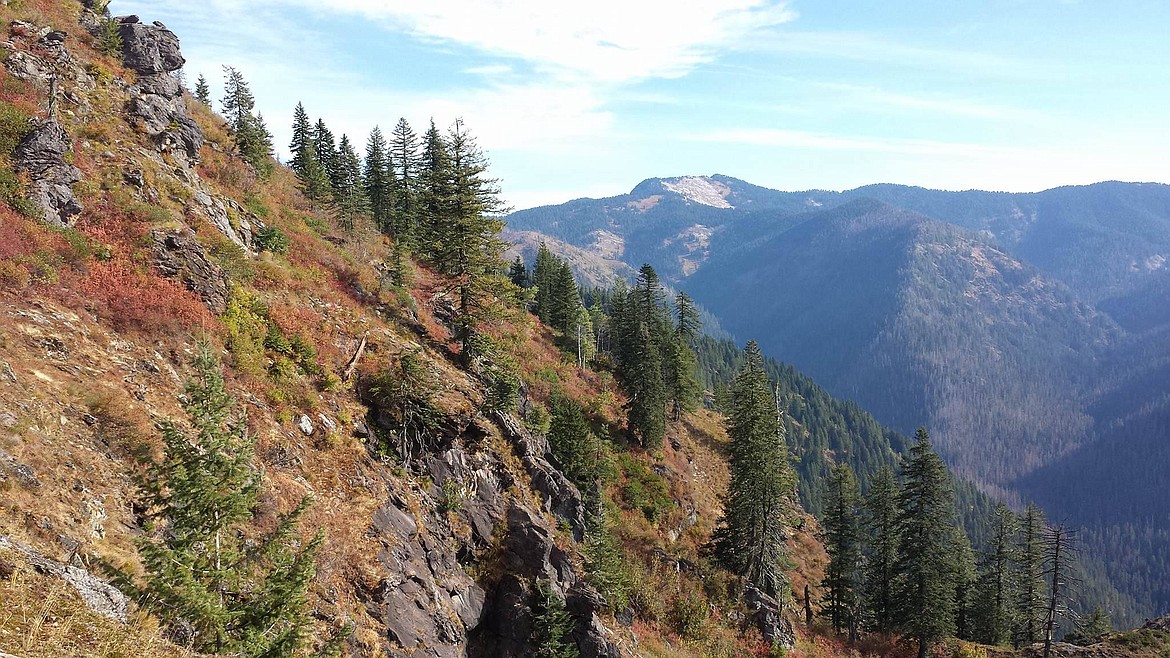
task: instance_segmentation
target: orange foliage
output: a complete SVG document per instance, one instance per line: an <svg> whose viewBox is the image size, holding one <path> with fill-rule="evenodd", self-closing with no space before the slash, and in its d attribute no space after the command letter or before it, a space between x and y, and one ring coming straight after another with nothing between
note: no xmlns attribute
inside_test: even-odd
<svg viewBox="0 0 1170 658"><path fill-rule="evenodd" d="M84 306L119 330L128 330L155 333L163 332L176 333L213 325L216 321L195 295L177 283L152 273L146 273L123 261L97 262L90 264L87 272L72 271L67 275L68 283L60 288L60 293L68 298L72 291L72 302Z"/></svg>

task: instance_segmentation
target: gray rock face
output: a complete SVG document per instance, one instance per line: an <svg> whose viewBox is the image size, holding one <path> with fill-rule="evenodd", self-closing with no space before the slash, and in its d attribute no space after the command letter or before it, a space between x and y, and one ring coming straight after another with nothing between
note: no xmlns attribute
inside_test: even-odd
<svg viewBox="0 0 1170 658"><path fill-rule="evenodd" d="M95 612L122 622L126 622L129 607L129 603L125 596L114 587L90 574L85 570L78 567L67 565L48 558L33 548L4 536L0 535L0 548L12 550L23 555L38 572L65 580L76 589L88 607Z"/></svg>
<svg viewBox="0 0 1170 658"><path fill-rule="evenodd" d="M119 25L119 31L123 41L123 57L125 65L140 74L168 73L180 69L185 63L185 58L181 55L178 37L157 20L151 25L142 24L137 15L116 18Z"/></svg>
<svg viewBox="0 0 1170 658"><path fill-rule="evenodd" d="M71 185L81 180L82 176L80 169L65 161L65 154L72 152L72 140L63 128L54 121L47 121L25 136L13 153L14 170L18 173L26 173L30 180L29 197L44 210L46 222L61 227L69 225L71 219L82 211L83 207L73 194Z"/></svg>
<svg viewBox="0 0 1170 658"><path fill-rule="evenodd" d="M197 294L212 312L219 314L225 312L228 292L226 274L218 265L211 261L203 247L190 230L182 231L153 230L151 234L153 245L154 263L157 269L165 276L179 280L187 289Z"/></svg>
<svg viewBox="0 0 1170 658"><path fill-rule="evenodd" d="M140 22L137 16L119 17L119 31L123 41L123 62L138 75L137 83L131 90L130 113L141 120L146 131L154 138L161 151L179 151L192 163L197 162L199 150L206 139L201 130L189 114L179 81L172 74L186 63L180 51L178 37L160 22L147 25Z"/></svg>
<svg viewBox="0 0 1170 658"><path fill-rule="evenodd" d="M599 614L604 608L604 600L596 590L582 581L572 587L566 597L566 608L576 621L575 638L581 658L621 658L621 651L608 639L606 630L600 619Z"/></svg>
<svg viewBox="0 0 1170 658"><path fill-rule="evenodd" d="M790 649L795 647L796 636L791 623L782 613L782 606L777 600L756 588L750 585L745 589L744 601L751 613L750 620L760 631L767 643Z"/></svg>
<svg viewBox="0 0 1170 658"><path fill-rule="evenodd" d="M480 623L487 594L461 567L450 547L455 540L444 532L444 524L435 518L417 519L395 501L390 501L374 514L371 531L382 541L384 547L377 557L384 567L384 578L364 596L367 609L385 625L388 640L398 644L413 655L447 658L463 658L468 633Z"/></svg>
<svg viewBox="0 0 1170 658"><path fill-rule="evenodd" d="M547 440L543 437L536 436L513 415L504 413L496 413L495 417L507 438L513 443L536 490L542 494L546 510L567 522L572 529L575 539L582 541L585 528L585 509L580 492L574 484L550 463L551 452Z"/></svg>

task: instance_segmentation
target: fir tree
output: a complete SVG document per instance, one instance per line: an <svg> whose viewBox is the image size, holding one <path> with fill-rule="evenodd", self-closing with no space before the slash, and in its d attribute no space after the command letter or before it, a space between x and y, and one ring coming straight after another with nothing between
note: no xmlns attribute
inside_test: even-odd
<svg viewBox="0 0 1170 658"><path fill-rule="evenodd" d="M551 399L551 420L548 433L549 447L561 470L572 481L582 487L592 486L599 475L599 463L601 446L597 437L591 430L578 404L561 393L555 393Z"/></svg>
<svg viewBox="0 0 1170 658"><path fill-rule="evenodd" d="M323 119L318 119L312 134L312 140L315 153L328 185L328 192L332 194L340 183L341 174L340 167L340 156L334 135L327 127Z"/></svg>
<svg viewBox="0 0 1170 658"><path fill-rule="evenodd" d="M944 464L932 447L926 429L919 428L909 455L903 462L904 483L899 496L899 553L896 564L898 579L895 600L899 602L899 626L918 642L918 658L926 658L931 643L953 634L955 629L954 550L952 529L955 524L952 490Z"/></svg>
<svg viewBox="0 0 1170 658"><path fill-rule="evenodd" d="M423 139L423 153L420 164L419 179L418 215L415 240L419 254L428 260L434 261L437 254L445 249L443 242L445 235L444 225L450 212L450 206L453 194L451 187L452 177L448 145L432 120L431 124Z"/></svg>
<svg viewBox="0 0 1170 658"><path fill-rule="evenodd" d="M529 288L532 284L529 272L526 265L521 257L517 255L513 262L509 265L508 277L515 286L522 288Z"/></svg>
<svg viewBox="0 0 1170 658"><path fill-rule="evenodd" d="M955 636L960 640L973 641L975 633L976 585L977 575L974 551L964 530L956 526L952 528L953 564L953 581L955 604Z"/></svg>
<svg viewBox="0 0 1170 658"><path fill-rule="evenodd" d="M188 415L189 429L169 420L162 424L164 450L162 460L149 463L137 482L147 518L146 534L137 542L145 570L144 582L134 589L141 604L159 616L165 623L187 623L194 630L193 647L200 652L229 653L244 656L290 656L303 642L307 621L306 590L315 573L314 557L324 539L320 533L302 546L296 537L296 524L310 502L306 496L291 514L282 516L274 532L248 540L246 531L260 492L260 476L251 466L255 440L247 434L247 423L226 391L218 363L205 343L196 357L197 378L188 383L183 406Z"/></svg>
<svg viewBox="0 0 1170 658"><path fill-rule="evenodd" d="M825 548L830 559L821 586L825 593L822 602L822 614L829 619L835 632L840 633L845 629L855 629L857 624L858 596L861 563L859 514L860 494L858 484L852 469L847 463L833 465L822 521Z"/></svg>
<svg viewBox="0 0 1170 658"><path fill-rule="evenodd" d="M314 146L311 142L306 144L302 153L304 161L302 167L302 171L298 175L303 193L311 201L332 200L332 188L326 171L318 157Z"/></svg>
<svg viewBox="0 0 1170 658"><path fill-rule="evenodd" d="M392 235L393 229L391 218L393 203L392 171L386 141L379 127L375 126L371 132L367 142L363 174L363 183L370 211L376 226L385 233Z"/></svg>
<svg viewBox="0 0 1170 658"><path fill-rule="evenodd" d="M441 272L451 277L456 297L456 310L453 322L455 339L461 343L461 355L467 364L474 355L474 337L477 325L492 312L494 300L506 294L504 286L508 282L500 273L500 260L506 245L498 236L504 224L497 216L506 209L500 199L497 180L486 177L488 165L486 158L460 120L456 120L449 131L447 143L450 159L450 190L448 212L443 223L436 227L438 239L431 255L433 262Z"/></svg>
<svg viewBox="0 0 1170 658"><path fill-rule="evenodd" d="M567 610L564 601L555 591L552 585L547 581L537 581L535 599L533 607L533 619L531 643L535 649L534 658L578 658L580 654L572 639L575 624Z"/></svg>
<svg viewBox="0 0 1170 658"><path fill-rule="evenodd" d="M729 449L730 477L724 521L715 538L718 555L729 568L766 593L779 598L787 595L788 582L781 570L787 560L785 544L786 528L796 478L788 463L788 455L773 394L770 388L758 345L752 340L745 348L745 361L733 384L729 424L730 445Z"/></svg>
<svg viewBox="0 0 1170 658"><path fill-rule="evenodd" d="M662 446L665 433L665 415L666 393L661 374L662 362L657 343L647 322L636 322L622 365L623 384L630 398L627 405L628 425L631 433L636 436L645 449L654 450Z"/></svg>
<svg viewBox="0 0 1170 658"><path fill-rule="evenodd" d="M292 136L289 146L291 157L289 161L289 166L303 182L310 158L309 151L312 147L314 138L312 126L306 110L301 102L298 102L294 110L294 115L292 127Z"/></svg>
<svg viewBox="0 0 1170 658"><path fill-rule="evenodd" d="M554 277L559 265L558 259L553 255L545 243L541 241L536 254L532 277L536 290L535 300L537 317L543 322L551 326L551 321L553 305Z"/></svg>
<svg viewBox="0 0 1170 658"><path fill-rule="evenodd" d="M224 66L225 78L224 98L221 102L223 111L233 138L241 155L256 171L263 178L270 172L271 166L269 161L272 156L272 135L265 124L262 116L254 113L255 99L241 73L232 67Z"/></svg>
<svg viewBox="0 0 1170 658"><path fill-rule="evenodd" d="M211 104L210 92L208 83L205 77L201 73L197 79L196 86L194 92L195 98L200 102L209 107Z"/></svg>
<svg viewBox="0 0 1170 658"><path fill-rule="evenodd" d="M1017 647L1039 642L1042 638L1048 590L1044 575L1043 537L1047 526L1042 511L1033 504L1029 504L1020 519L1018 545L1016 558L1018 591L1015 620L1017 625L1014 634L1014 642Z"/></svg>
<svg viewBox="0 0 1170 658"><path fill-rule="evenodd" d="M701 393L701 388L697 378L697 357L694 351L693 345L701 329L698 313L691 298L684 292L679 292L675 300L676 321L675 329L667 345L665 367L665 380L673 420L678 421L684 411L692 411L697 407Z"/></svg>
<svg viewBox="0 0 1170 658"><path fill-rule="evenodd" d="M419 171L421 161L418 138L405 118L400 118L391 133L390 148L396 180L393 203L395 232L410 241L414 239L415 229L419 219L418 197Z"/></svg>
<svg viewBox="0 0 1170 658"><path fill-rule="evenodd" d="M334 206L341 226L346 230L352 230L354 223L354 218L368 211L367 198L363 184L362 171L362 165L356 151L346 135L342 135L339 145L339 182L334 191Z"/></svg>
<svg viewBox="0 0 1170 658"><path fill-rule="evenodd" d="M864 597L866 614L869 629L885 634L894 630L896 618L895 584L898 540L898 489L892 470L884 465L871 480L869 490L864 502L863 524L868 547L864 582Z"/></svg>
<svg viewBox="0 0 1170 658"><path fill-rule="evenodd" d="M1017 517L1006 506L1001 503L996 506L992 522L988 549L980 564L976 598L976 639L982 643L1003 646L1011 642L1018 596L1016 592L1014 566L1014 539L1018 530Z"/></svg>

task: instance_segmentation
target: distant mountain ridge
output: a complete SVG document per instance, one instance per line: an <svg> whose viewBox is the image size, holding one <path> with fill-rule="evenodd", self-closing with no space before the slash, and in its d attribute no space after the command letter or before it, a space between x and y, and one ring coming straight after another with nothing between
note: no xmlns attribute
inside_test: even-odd
<svg viewBox="0 0 1170 658"><path fill-rule="evenodd" d="M627 194L521 211L508 216L508 231L523 231L530 244L549 237L572 247L582 257L606 264L597 271L620 276L648 261L670 285L688 291L740 340L756 338L770 355L801 368L835 396L856 400L881 421L905 433L925 423L954 468L1007 499L1037 498L1058 518L1070 517L1087 495L1099 498L1083 518L1092 550L1121 554L1120 536L1132 537L1150 557L1111 563L1114 577L1158 612L1170 611L1170 584L1163 583L1162 566L1170 562L1170 519L1135 502L1170 498L1166 479L1136 481L1125 473L1149 473L1147 460L1170 440L1170 262L1170 184L1108 182L1029 193L951 192L884 184L843 191L782 192L717 175L647 179ZM1069 483L1094 482L1107 490L1072 496Z"/></svg>

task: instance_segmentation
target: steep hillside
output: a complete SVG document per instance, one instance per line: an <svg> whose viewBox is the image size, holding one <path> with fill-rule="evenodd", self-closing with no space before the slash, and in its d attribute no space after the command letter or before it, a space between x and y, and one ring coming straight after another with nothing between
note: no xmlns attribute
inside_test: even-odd
<svg viewBox="0 0 1170 658"><path fill-rule="evenodd" d="M1077 516L1069 497L1045 493L1063 490L1050 476L1015 480L1083 446L1140 445L1136 419L1163 413L1170 390L1166 272L1163 262L1170 236L1170 186L1111 182L1025 194L972 191L948 192L893 185L874 185L843 192L778 192L717 176L644 181L629 195L599 201L574 200L571 214L562 206L529 210L508 219L540 235L552 230L574 245L573 232L582 218L608 222L627 250L660 268L672 285L692 292L738 339L757 338L773 355L810 373L833 394L858 401L881 421L905 432L928 422L951 463L989 491L1016 501L1023 496L1043 499L1054 517ZM672 247L669 238L701 225L708 236L702 260L683 268L687 255ZM1126 482L1127 467L1111 459L1101 463L1116 464L1117 496L1102 500L1102 513L1116 501L1118 514L1143 494ZM1142 553L1164 555L1170 546L1158 539L1166 523L1149 518L1141 521ZM1085 481L1103 476L1071 468L1074 462L1087 470L1094 459L1069 456L1059 469L1070 481ZM645 207L646 233L624 206ZM1156 571L1144 571L1136 580L1157 581ZM1161 611L1170 601L1161 596L1149 605ZM699 189L722 189L719 202ZM871 213L874 200L889 205Z"/></svg>
<svg viewBox="0 0 1170 658"><path fill-rule="evenodd" d="M1075 404L1098 353L1118 334L1110 321L1073 297L1066 288L961 230L874 201L860 201L806 216L798 227L719 255L688 282L689 289L738 335L757 336L772 354L781 355L840 395L855 400L905 433L922 423L938 429L941 448L960 473L1000 486L1076 444L1090 421Z"/></svg>
<svg viewBox="0 0 1170 658"><path fill-rule="evenodd" d="M199 420L186 414L198 345L209 344L255 453L244 467L260 478L260 493L234 537L251 550L302 500L312 499L296 530L280 536L295 547L311 546L317 530L324 539L307 592L305 655L333 640L343 656L525 656L554 637L586 656L760 655L794 641L784 601L741 598L742 587L703 551L721 512L727 476L721 418L707 411L688 415L669 427L670 442L659 452L623 445L623 394L610 375L580 368L553 344L551 333L516 303L499 298L481 337L493 350L469 363L455 338L457 309L451 280L407 258L363 216L344 223L330 207L306 199L293 172L268 160L266 174L243 159L225 121L185 93L173 73L184 63L176 34L134 17L110 20L73 2L44 0L0 6L8 34L0 77L0 282L0 600L0 650L28 658L67 655L193 655L194 627L159 619L149 597L128 597L108 583L142 582L148 568L142 547L167 535L143 503L143 483L163 456L165 428L191 429ZM569 400L602 438L603 479L584 493L560 471L546 436L553 395ZM825 560L813 519L789 534L793 583L817 587Z"/></svg>

